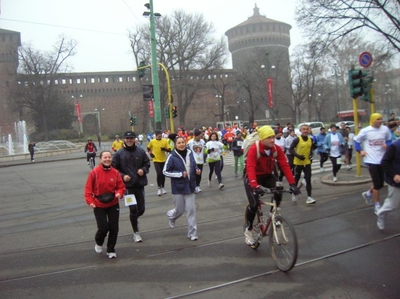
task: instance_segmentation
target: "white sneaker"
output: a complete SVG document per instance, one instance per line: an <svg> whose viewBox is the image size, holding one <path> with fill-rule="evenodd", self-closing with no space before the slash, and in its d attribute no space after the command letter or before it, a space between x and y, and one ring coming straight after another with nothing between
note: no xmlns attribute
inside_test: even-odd
<svg viewBox="0 0 400 299"><path fill-rule="evenodd" d="M89 165L89 162L87 162L87 165Z"/></svg>
<svg viewBox="0 0 400 299"><path fill-rule="evenodd" d="M94 250L95 248L96 253L100 253L99 254L103 252L103 250L102 246L100 246L96 244L95 245Z"/></svg>
<svg viewBox="0 0 400 299"><path fill-rule="evenodd" d="M164 187L162 187L161 190L162 194L166 194L167 193Z"/></svg>
<svg viewBox="0 0 400 299"><path fill-rule="evenodd" d="M337 182L337 177L333 177L333 182Z"/></svg>
<svg viewBox="0 0 400 299"><path fill-rule="evenodd" d="M297 196L293 194L292 195L292 201L295 202L297 201Z"/></svg>
<svg viewBox="0 0 400 299"><path fill-rule="evenodd" d="M208 186L211 187L211 182L212 181L208 180Z"/></svg>
<svg viewBox="0 0 400 299"><path fill-rule="evenodd" d="M197 187L198 191L198 192L202 192L202 189L201 191L200 186Z"/></svg>
<svg viewBox="0 0 400 299"><path fill-rule="evenodd" d="M220 189L224 188L224 184L220 183L219 185L219 189Z"/></svg>
<svg viewBox="0 0 400 299"><path fill-rule="evenodd" d="M378 214L378 212L381 207L380 205L375 204L374 212L377 216Z"/></svg>
<svg viewBox="0 0 400 299"><path fill-rule="evenodd" d="M255 242L252 232L250 231L246 228L245 233L244 231L245 239L245 243L250 246L253 245L254 245Z"/></svg>
<svg viewBox="0 0 400 299"><path fill-rule="evenodd" d="M157 192L157 195L160 196L161 196L161 189L159 188Z"/></svg>
<svg viewBox="0 0 400 299"><path fill-rule="evenodd" d="M192 241L197 241L198 239L198 237L196 236L188 236L188 238Z"/></svg>
<svg viewBox="0 0 400 299"><path fill-rule="evenodd" d="M385 229L385 225L383 217L378 216L377 221L377 226L379 230L383 230Z"/></svg>
<svg viewBox="0 0 400 299"><path fill-rule="evenodd" d="M142 242L143 241L139 233L140 232L135 232L137 233L133 233L133 241L136 243Z"/></svg>
<svg viewBox="0 0 400 299"><path fill-rule="evenodd" d="M317 202L311 197L307 197L306 204L314 204Z"/></svg>
<svg viewBox="0 0 400 299"><path fill-rule="evenodd" d="M348 171L352 169L352 166L351 165L347 165L346 168Z"/></svg>
<svg viewBox="0 0 400 299"><path fill-rule="evenodd" d="M198 188L199 187L195 187L195 191L194 192L195 194L199 193Z"/></svg>
<svg viewBox="0 0 400 299"><path fill-rule="evenodd" d="M325 172L325 170L322 166L322 168L320 168L320 172Z"/></svg>
<svg viewBox="0 0 400 299"><path fill-rule="evenodd" d="M307 184L305 179L303 177L301 184L302 184L305 188Z"/></svg>
<svg viewBox="0 0 400 299"><path fill-rule="evenodd" d="M116 253L114 252L107 252L107 255L109 259L112 259L117 257Z"/></svg>
<svg viewBox="0 0 400 299"><path fill-rule="evenodd" d="M174 221L170 219L169 218L169 223L168 223L170 228L173 229L175 228L175 221Z"/></svg>
<svg viewBox="0 0 400 299"><path fill-rule="evenodd" d="M374 204L372 199L372 195L368 195L368 191L364 192L363 191L362 195L365 200L365 203L370 206L372 206Z"/></svg>

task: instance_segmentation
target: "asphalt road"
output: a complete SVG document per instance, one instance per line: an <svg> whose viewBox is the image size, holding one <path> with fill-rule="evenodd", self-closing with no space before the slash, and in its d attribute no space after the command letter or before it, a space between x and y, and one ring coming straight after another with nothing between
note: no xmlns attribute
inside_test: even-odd
<svg viewBox="0 0 400 299"><path fill-rule="evenodd" d="M88 172L88 167L83 159L62 160L48 163L36 163L0 168L1 187L0 238L0 298L253 298L399 298L400 241L399 210L389 215L384 233L376 229L376 218L371 207L366 206L360 195L370 184L351 186L330 186L321 184L318 173L313 176L313 196L318 203L309 207L305 203L305 195L301 196L297 204L293 204L288 195L283 201L282 212L294 223L299 243L299 257L296 267L288 273L278 271L270 256L268 242L265 238L256 251L244 244L243 229L243 212L246 201L241 179L234 176L229 157L227 163L223 171L224 189L218 191L215 179L211 188L206 186L207 165L203 177L202 192L196 196L199 241L193 242L186 237L187 225L184 216L176 222L176 229L169 229L165 212L173 206L170 193L161 197L156 197L155 175L153 167L149 177L150 183L146 190L146 212L140 220L141 234L145 242L139 244L133 243L127 208L121 206L120 231L116 250L119 258L111 260L94 252L95 219L91 210L83 200L83 188Z"/></svg>

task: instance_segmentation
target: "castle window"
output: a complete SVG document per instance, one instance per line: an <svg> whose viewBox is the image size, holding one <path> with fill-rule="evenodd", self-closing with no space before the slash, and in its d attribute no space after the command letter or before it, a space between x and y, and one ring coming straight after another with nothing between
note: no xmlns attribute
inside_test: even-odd
<svg viewBox="0 0 400 299"><path fill-rule="evenodd" d="M105 77L104 80L105 83L109 83L109 78L107 77Z"/></svg>
<svg viewBox="0 0 400 299"><path fill-rule="evenodd" d="M77 78L76 81L77 84L81 84L81 79L79 78Z"/></svg>
<svg viewBox="0 0 400 299"><path fill-rule="evenodd" d="M119 77L118 80L118 82L123 82L123 78L121 77Z"/></svg>
<svg viewBox="0 0 400 299"><path fill-rule="evenodd" d="M95 83L95 78L91 77L93 78L90 78L90 83Z"/></svg>

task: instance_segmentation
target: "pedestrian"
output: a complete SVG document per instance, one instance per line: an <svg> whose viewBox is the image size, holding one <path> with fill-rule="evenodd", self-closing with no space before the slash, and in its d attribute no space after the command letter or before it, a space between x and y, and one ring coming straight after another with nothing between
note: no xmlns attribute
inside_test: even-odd
<svg viewBox="0 0 400 299"><path fill-rule="evenodd" d="M303 124L300 127L300 136L296 137L293 141L290 147L290 151L294 158L294 166L296 185L297 185L301 177L301 173L304 172L304 179L306 183L307 197L306 204L315 204L316 202L311 196L312 191L311 180L311 162L310 158L316 144L314 144L312 139L309 135L310 133L310 129L309 125ZM297 195L292 194L292 201L297 201Z"/></svg>
<svg viewBox="0 0 400 299"><path fill-rule="evenodd" d="M119 134L114 137L116 138L112 145L112 147L111 147L113 152L117 152L119 149L123 147L124 143L120 138Z"/></svg>
<svg viewBox="0 0 400 299"><path fill-rule="evenodd" d="M294 129L289 129L288 132L289 135L286 137L285 142L285 150L288 161L288 163L293 174L294 176L294 163L293 165L294 157L292 153L291 155L290 148L290 147L292 143L297 137Z"/></svg>
<svg viewBox="0 0 400 299"><path fill-rule="evenodd" d="M323 127L320 128L320 133L316 136L317 148L317 152L320 156L320 172L324 172L325 170L323 166L323 164L327 161L329 156L328 151L324 146L324 142L326 135L325 128Z"/></svg>
<svg viewBox="0 0 400 299"><path fill-rule="evenodd" d="M234 140L236 136L234 132L228 127L224 135L223 136L224 140L224 144L228 146L229 151L232 151L232 147L233 141Z"/></svg>
<svg viewBox="0 0 400 299"><path fill-rule="evenodd" d="M380 190L384 185L384 172L381 163L382 158L386 150L387 146L391 144L391 132L387 127L382 125L383 122L382 115L378 113L373 113L370 117L370 125L367 127L362 129L354 139L354 143L356 151L359 152L368 168L373 184L373 186L367 191L362 193L362 195L368 205L375 205L374 213L376 214L380 207Z"/></svg>
<svg viewBox="0 0 400 299"><path fill-rule="evenodd" d="M158 188L157 195L160 196L167 193L165 189L165 177L163 173L163 170L166 159L167 152L171 152L169 145L167 140L162 138L162 132L158 129L155 133L155 138L150 141L147 146L147 150L150 155L153 159L153 163L157 176L157 182Z"/></svg>
<svg viewBox="0 0 400 299"><path fill-rule="evenodd" d="M274 130L275 134L275 145L281 147L282 151L285 152L285 139L283 136L282 130L276 129ZM284 175L284 173L278 164L278 167L274 169L276 169L278 173L276 174L278 177L278 181L281 182L282 182ZM280 123L276 124L279 125L279 124Z"/></svg>
<svg viewBox="0 0 400 299"><path fill-rule="evenodd" d="M36 145L35 145L34 141L30 141L29 145L28 146L28 150L30 154L31 162L34 162L34 149Z"/></svg>
<svg viewBox="0 0 400 299"><path fill-rule="evenodd" d="M385 223L387 215L393 210L398 208L400 203L400 140L397 140L388 147L381 161L382 166L384 171L384 177L385 181L388 185L388 194L382 206L377 213L377 225L380 230L385 230Z"/></svg>
<svg viewBox="0 0 400 299"><path fill-rule="evenodd" d="M232 148L234 157L234 170L236 178L238 175L238 163L240 167L239 170L241 175L243 175L244 168L243 153L243 143L242 134L239 130L237 134L237 135L232 144Z"/></svg>
<svg viewBox="0 0 400 299"><path fill-rule="evenodd" d="M224 145L218 140L218 136L216 132L212 132L210 136L210 140L206 143L207 153L207 162L209 166L208 185L210 188L211 186L211 179L214 171L214 169L216 174L219 185L219 189L220 189L224 188L224 184L222 184L221 172L221 154L223 151L223 147Z"/></svg>
<svg viewBox="0 0 400 299"><path fill-rule="evenodd" d="M333 182L337 182L337 174L339 171L341 167L341 162L337 161L342 158L341 157L343 152L342 148L346 146L346 143L342 135L337 130L337 128L335 124L331 124L330 127L331 132L327 134L327 135L324 140L324 147L329 153L329 157L331 161L332 164Z"/></svg>
<svg viewBox="0 0 400 299"><path fill-rule="evenodd" d="M188 226L188 231L187 235L190 240L194 241L198 240L196 218L195 194L196 182L196 174L200 174L201 170L197 167L195 159L191 150L186 147L185 137L180 136L175 139L175 148L168 157L163 170L164 175L171 178L171 191L175 207L167 212L167 216L169 219L169 228L174 229L176 220L186 211Z"/></svg>
<svg viewBox="0 0 400 299"><path fill-rule="evenodd" d="M101 149L101 138L100 134L97 134L97 138L99 146L99 149Z"/></svg>
<svg viewBox="0 0 400 299"><path fill-rule="evenodd" d="M345 142L345 146L342 149L342 156L343 154L345 158L344 161L346 165L346 169L349 170L353 169L352 168L351 164L349 161L349 153L348 146L347 141L348 143L348 137L349 133L347 129L346 130L346 125L343 121L340 125L340 130L338 130L338 134L339 132L342 136Z"/></svg>
<svg viewBox="0 0 400 299"><path fill-rule="evenodd" d="M143 241L139 233L139 225L138 218L144 214L145 210L145 195L144 188L148 183L147 174L149 173L150 165L150 161L145 151L141 148L136 146L135 141L136 137L135 133L131 131L127 131L124 135L124 146L114 154L112 161L112 166L118 170L125 185L127 195L134 195L137 203L136 205L129 205L130 220L133 231L133 241L137 243Z"/></svg>
<svg viewBox="0 0 400 299"><path fill-rule="evenodd" d="M93 210L97 225L97 231L95 235L95 251L100 254L103 250L102 246L108 233L107 250L107 256L111 259L117 257L115 250L119 228L119 220L120 210L119 201L125 192L125 186L118 171L111 166L112 160L112 155L110 151L102 151L99 156L100 160L100 164L89 173L84 190L84 195L86 202Z"/></svg>
<svg viewBox="0 0 400 299"><path fill-rule="evenodd" d="M95 165L95 160L97 149L96 145L93 142L91 138L89 138L86 145L85 146L84 151L87 155L87 165L89 165L89 162L90 158L93 158L93 165Z"/></svg>
<svg viewBox="0 0 400 299"><path fill-rule="evenodd" d="M187 146L188 148L192 153L194 157L197 168L201 170L198 175L196 171L195 177L196 181L195 193L198 193L202 191L200 187L204 162L204 154L206 151L206 144L204 140L202 139L203 133L200 129L195 129L193 133L194 133L194 138L189 141Z"/></svg>
<svg viewBox="0 0 400 299"><path fill-rule="evenodd" d="M144 137L142 133L141 132L138 136L138 138L141 148L143 145L143 143Z"/></svg>
<svg viewBox="0 0 400 299"><path fill-rule="evenodd" d="M351 128L347 126L346 129L348 132L348 138L347 142L348 148L348 158L349 166L352 166L352 155L353 155L354 139L355 135L352 131L351 133ZM347 170L349 170L352 168L350 167L351 168Z"/></svg>

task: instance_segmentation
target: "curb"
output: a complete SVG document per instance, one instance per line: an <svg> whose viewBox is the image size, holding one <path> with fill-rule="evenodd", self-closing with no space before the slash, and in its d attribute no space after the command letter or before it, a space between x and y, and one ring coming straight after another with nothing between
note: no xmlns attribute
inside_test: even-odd
<svg viewBox="0 0 400 299"><path fill-rule="evenodd" d="M326 175L322 177L321 178L321 182L324 184L331 186L344 186L344 185L348 186L355 185L359 185L363 184L372 183L372 179L368 176L362 176L364 175L358 176L354 175L355 180L349 180L349 178L340 181L334 182L332 180L333 175Z"/></svg>

